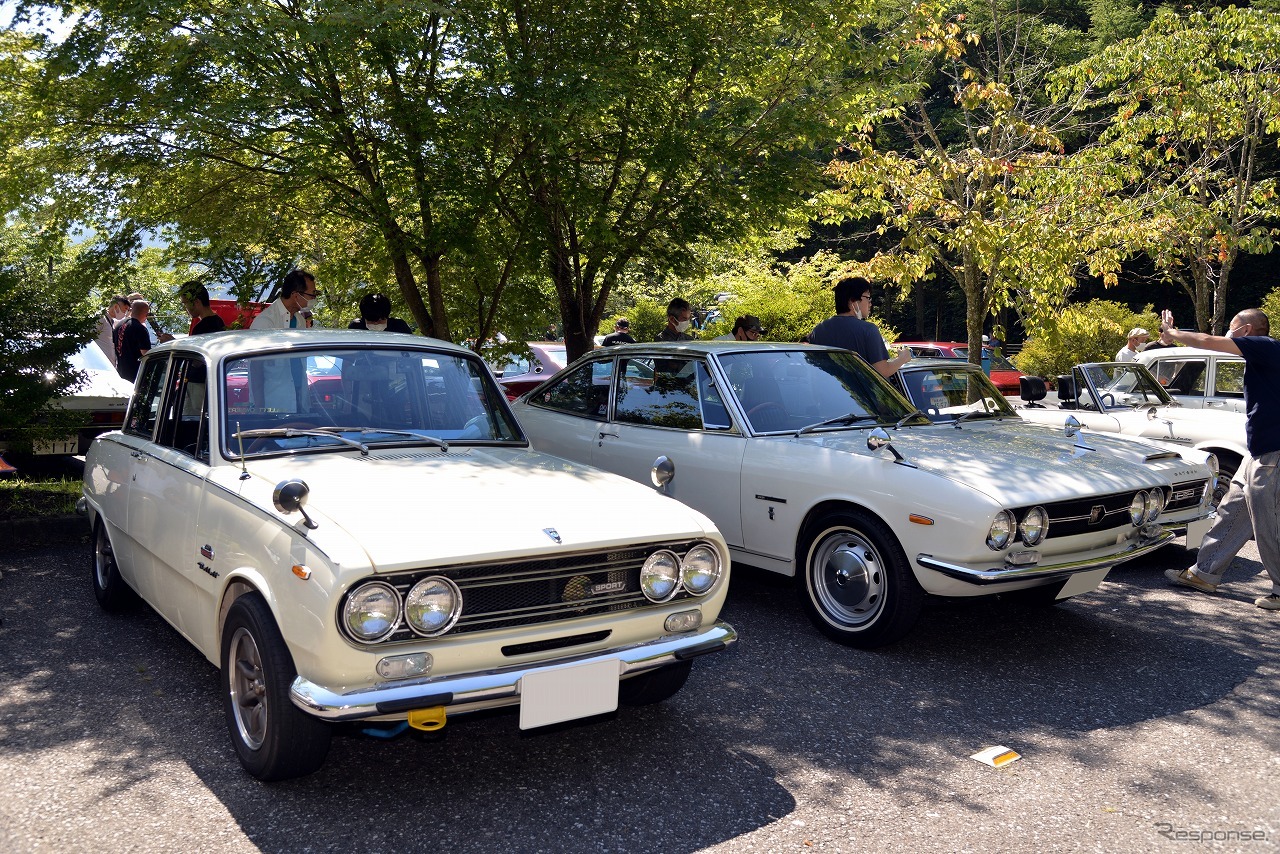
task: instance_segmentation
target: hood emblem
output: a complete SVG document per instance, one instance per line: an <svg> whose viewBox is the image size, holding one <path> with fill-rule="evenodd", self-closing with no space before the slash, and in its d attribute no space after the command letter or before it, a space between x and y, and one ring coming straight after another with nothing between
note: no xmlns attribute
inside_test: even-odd
<svg viewBox="0 0 1280 854"><path fill-rule="evenodd" d="M1094 505L1091 509L1089 517L1089 525L1096 525L1102 521L1106 514L1105 505Z"/></svg>
<svg viewBox="0 0 1280 854"><path fill-rule="evenodd" d="M544 528L543 532L557 544L561 544L563 540L555 528Z"/></svg>

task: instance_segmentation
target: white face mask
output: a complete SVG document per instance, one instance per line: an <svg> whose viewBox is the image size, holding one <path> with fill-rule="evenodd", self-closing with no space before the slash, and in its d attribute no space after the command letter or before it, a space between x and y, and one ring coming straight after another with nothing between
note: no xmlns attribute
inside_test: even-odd
<svg viewBox="0 0 1280 854"><path fill-rule="evenodd" d="M376 323L367 321L366 326L367 330L380 332L385 331L388 325L388 322Z"/></svg>
<svg viewBox="0 0 1280 854"><path fill-rule="evenodd" d="M1239 327L1230 328L1226 334L1225 338L1232 338L1237 337L1237 329L1243 330L1248 324L1243 324Z"/></svg>
<svg viewBox="0 0 1280 854"><path fill-rule="evenodd" d="M682 333L686 331L691 325L691 321L687 320L682 321L678 321L675 327L677 331Z"/></svg>

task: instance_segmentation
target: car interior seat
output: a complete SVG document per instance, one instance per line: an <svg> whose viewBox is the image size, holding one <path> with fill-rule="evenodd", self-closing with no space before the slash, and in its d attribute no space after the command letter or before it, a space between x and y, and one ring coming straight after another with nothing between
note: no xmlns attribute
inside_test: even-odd
<svg viewBox="0 0 1280 854"><path fill-rule="evenodd" d="M1037 402L1044 399L1047 394L1046 382L1043 378L1035 376L1021 376L1019 380L1020 397L1028 407L1044 408L1044 405Z"/></svg>
<svg viewBox="0 0 1280 854"><path fill-rule="evenodd" d="M1072 409L1077 408L1078 395L1072 375L1059 375L1056 381L1056 390L1060 408L1067 409Z"/></svg>

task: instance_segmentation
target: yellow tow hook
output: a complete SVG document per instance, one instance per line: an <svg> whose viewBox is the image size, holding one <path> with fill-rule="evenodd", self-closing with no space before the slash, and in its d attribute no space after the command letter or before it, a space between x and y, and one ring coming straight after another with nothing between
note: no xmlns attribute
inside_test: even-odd
<svg viewBox="0 0 1280 854"><path fill-rule="evenodd" d="M447 719L445 706L439 706L431 708L412 710L408 713L408 724L415 729L429 732L438 730L444 727Z"/></svg>

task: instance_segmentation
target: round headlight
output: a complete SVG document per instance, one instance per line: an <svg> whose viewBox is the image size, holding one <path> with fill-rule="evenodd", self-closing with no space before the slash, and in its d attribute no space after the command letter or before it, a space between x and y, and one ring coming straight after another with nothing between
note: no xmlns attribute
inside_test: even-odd
<svg viewBox="0 0 1280 854"><path fill-rule="evenodd" d="M721 573L721 562L717 551L709 545L700 544L689 550L681 563L681 580L686 590L695 595L703 595L713 588Z"/></svg>
<svg viewBox="0 0 1280 854"><path fill-rule="evenodd" d="M1007 546L1015 529L1016 522L1012 513L1007 510L1002 510L997 514L990 527L986 540L987 545L994 550L1001 550Z"/></svg>
<svg viewBox="0 0 1280 854"><path fill-rule="evenodd" d="M1138 526L1142 525L1146 517L1147 510L1149 503L1149 499L1146 492L1140 491L1136 493L1131 501L1129 512L1131 522L1134 526Z"/></svg>
<svg viewBox="0 0 1280 854"><path fill-rule="evenodd" d="M1042 542L1047 534L1049 523L1047 511L1042 506L1036 506L1026 514L1019 526L1019 533L1024 544L1028 546L1034 546Z"/></svg>
<svg viewBox="0 0 1280 854"><path fill-rule="evenodd" d="M446 632L456 624L462 609L462 595L456 584L450 579L438 575L419 580L411 589L406 597L404 609L406 622L417 634L429 637L437 636Z"/></svg>
<svg viewBox="0 0 1280 854"><path fill-rule="evenodd" d="M1149 497L1148 510L1146 518L1146 522L1154 522L1164 510L1167 500L1165 491L1161 488L1154 488L1149 493Z"/></svg>
<svg viewBox="0 0 1280 854"><path fill-rule="evenodd" d="M648 599L655 602L664 602L671 598L676 592L680 575L680 562L675 554L666 550L660 550L649 556L642 567L640 580L642 590Z"/></svg>
<svg viewBox="0 0 1280 854"><path fill-rule="evenodd" d="M346 629L354 639L364 642L378 642L390 636L398 628L401 612L400 597L390 585L382 582L374 582L363 585L349 594L344 608L343 619Z"/></svg>

